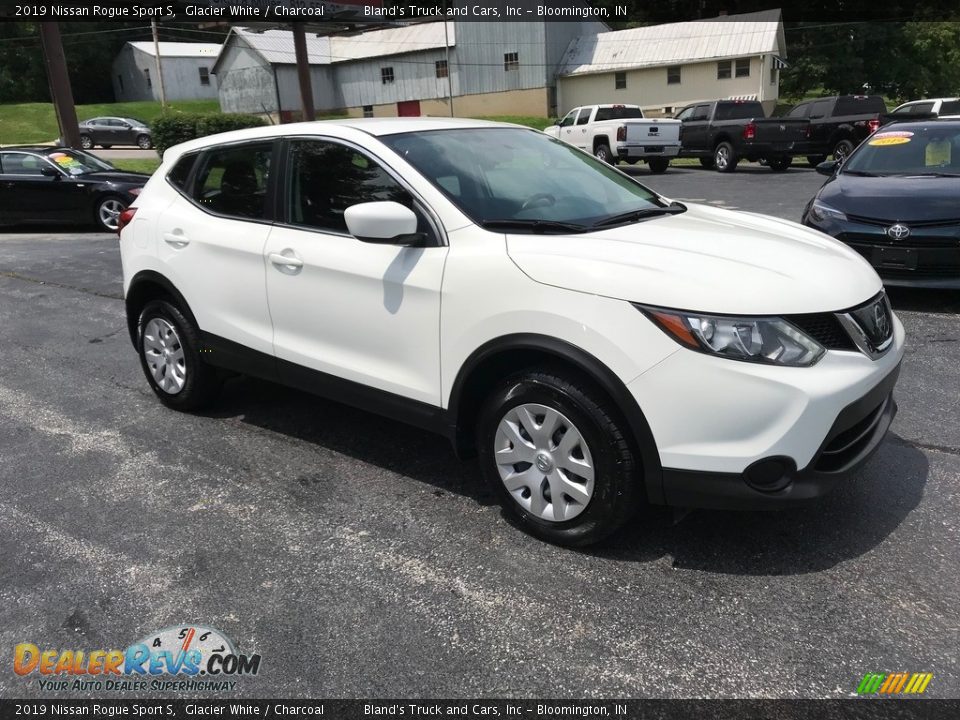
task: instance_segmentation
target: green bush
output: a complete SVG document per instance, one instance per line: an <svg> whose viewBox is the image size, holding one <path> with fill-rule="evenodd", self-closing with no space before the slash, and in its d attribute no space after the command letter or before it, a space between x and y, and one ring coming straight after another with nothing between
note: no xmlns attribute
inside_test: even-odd
<svg viewBox="0 0 960 720"><path fill-rule="evenodd" d="M262 126L267 123L257 116L244 114L209 114L203 115L182 113L184 114L166 114L155 120L151 126L153 141L158 153L162 156L166 149L174 145L196 138L239 129Z"/></svg>

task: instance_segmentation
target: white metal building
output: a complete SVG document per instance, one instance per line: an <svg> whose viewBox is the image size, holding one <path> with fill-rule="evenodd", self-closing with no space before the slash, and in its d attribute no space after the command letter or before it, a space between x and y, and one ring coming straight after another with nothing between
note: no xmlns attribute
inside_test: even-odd
<svg viewBox="0 0 960 720"><path fill-rule="evenodd" d="M213 43L159 42L159 48L166 100L215 99L219 96L216 78L212 74L213 65L221 49L221 45ZM117 102L160 99L159 83L156 74L156 57L154 43L146 41L127 42L112 64L112 81Z"/></svg>
<svg viewBox="0 0 960 720"><path fill-rule="evenodd" d="M781 10L774 10L580 36L571 42L559 71L558 102L561 113L579 105L618 102L641 105L650 115L670 115L679 108L694 102L730 98L755 99L762 101L769 115L779 96L779 72L785 65L786 49Z"/></svg>

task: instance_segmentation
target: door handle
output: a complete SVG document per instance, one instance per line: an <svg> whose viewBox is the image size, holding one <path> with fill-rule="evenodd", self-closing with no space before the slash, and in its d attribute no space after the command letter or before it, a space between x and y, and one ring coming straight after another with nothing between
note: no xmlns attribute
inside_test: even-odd
<svg viewBox="0 0 960 720"><path fill-rule="evenodd" d="M278 253L270 253L268 256L269 261L275 266L282 271L293 273L299 272L303 265L303 261L294 255L286 255ZM288 250L287 252L293 252Z"/></svg>
<svg viewBox="0 0 960 720"><path fill-rule="evenodd" d="M181 249L187 246L190 241L181 231L177 230L171 233L163 233L163 240L176 249Z"/></svg>

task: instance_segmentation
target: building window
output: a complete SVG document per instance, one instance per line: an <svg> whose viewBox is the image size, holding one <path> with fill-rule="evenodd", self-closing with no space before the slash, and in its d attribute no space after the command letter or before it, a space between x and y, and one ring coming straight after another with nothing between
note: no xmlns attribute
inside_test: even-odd
<svg viewBox="0 0 960 720"><path fill-rule="evenodd" d="M210 86L209 68L205 67L198 67L199 72L200 84L203 86Z"/></svg>
<svg viewBox="0 0 960 720"><path fill-rule="evenodd" d="M669 116L672 115L673 111L673 107L671 106L667 106L663 107L662 112L665 116Z"/></svg>
<svg viewBox="0 0 960 720"><path fill-rule="evenodd" d="M373 105L365 105L362 109L364 118L370 118L374 117Z"/></svg>
<svg viewBox="0 0 960 720"><path fill-rule="evenodd" d="M615 72L615 89L619 90L627 88L627 83L626 72Z"/></svg>
<svg viewBox="0 0 960 720"><path fill-rule="evenodd" d="M124 90L123 78L122 75L118 75L118 83L121 94Z"/></svg>
<svg viewBox="0 0 960 720"><path fill-rule="evenodd" d="M735 77L750 77L750 58L743 58L736 60L736 68Z"/></svg>
<svg viewBox="0 0 960 720"><path fill-rule="evenodd" d="M774 86L777 82L777 69L775 66L770 68L770 84Z"/></svg>
<svg viewBox="0 0 960 720"><path fill-rule="evenodd" d="M504 70L508 72L520 69L519 68L519 61L518 52L504 53Z"/></svg>
<svg viewBox="0 0 960 720"><path fill-rule="evenodd" d="M680 84L681 80L681 66L671 66L667 68L667 84Z"/></svg>
<svg viewBox="0 0 960 720"><path fill-rule="evenodd" d="M394 71L392 67L382 67L381 70L381 82L385 85L394 83Z"/></svg>
<svg viewBox="0 0 960 720"><path fill-rule="evenodd" d="M721 61L717 63L717 79L729 79L732 77L731 70L731 61Z"/></svg>
<svg viewBox="0 0 960 720"><path fill-rule="evenodd" d="M435 68L436 78L444 78L448 77L448 65L447 60L439 60L435 62Z"/></svg>
<svg viewBox="0 0 960 720"><path fill-rule="evenodd" d="M152 88L152 83L149 69L144 68L146 69L143 70L145 76L146 84L148 88Z"/></svg>

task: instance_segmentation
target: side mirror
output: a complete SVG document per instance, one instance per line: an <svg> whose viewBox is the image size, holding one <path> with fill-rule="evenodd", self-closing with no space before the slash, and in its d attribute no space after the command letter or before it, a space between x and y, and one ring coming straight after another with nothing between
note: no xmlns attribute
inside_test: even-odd
<svg viewBox="0 0 960 720"><path fill-rule="evenodd" d="M817 173L827 176L831 176L835 173L841 163L836 160L828 160L818 164L815 169Z"/></svg>
<svg viewBox="0 0 960 720"><path fill-rule="evenodd" d="M418 221L414 212L400 203L390 201L361 203L348 207L345 211L344 216L348 230L357 239L368 243L407 246L421 245L426 238L425 234L416 232Z"/></svg>
<svg viewBox="0 0 960 720"><path fill-rule="evenodd" d="M40 168L40 174L47 177L60 178L62 174L55 168L51 166L47 165L42 165Z"/></svg>

